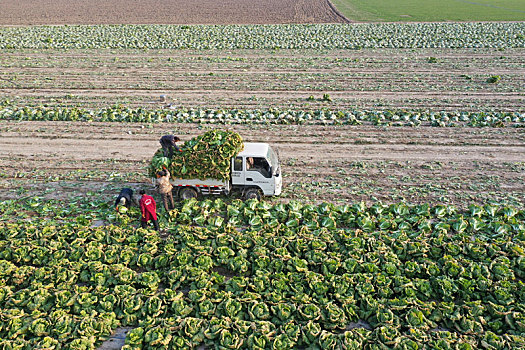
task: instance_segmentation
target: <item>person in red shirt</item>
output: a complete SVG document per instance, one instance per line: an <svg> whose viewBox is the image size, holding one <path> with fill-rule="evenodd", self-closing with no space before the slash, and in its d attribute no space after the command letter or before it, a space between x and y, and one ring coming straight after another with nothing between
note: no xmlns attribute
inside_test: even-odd
<svg viewBox="0 0 525 350"><path fill-rule="evenodd" d="M159 226L157 218L156 209L156 203L154 199L150 195L145 194L145 190L141 189L140 192L141 198L139 202L140 207L142 215L141 218L141 228L147 228L147 223L151 220L153 223L155 230L159 231Z"/></svg>

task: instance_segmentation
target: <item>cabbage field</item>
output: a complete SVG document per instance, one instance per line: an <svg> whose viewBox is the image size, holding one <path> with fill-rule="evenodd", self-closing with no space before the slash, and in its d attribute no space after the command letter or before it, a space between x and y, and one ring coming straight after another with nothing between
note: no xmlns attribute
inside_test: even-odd
<svg viewBox="0 0 525 350"><path fill-rule="evenodd" d="M430 48L500 48L525 48L525 24L521 22L486 22L484 23L422 23L400 24L323 24L301 25L235 25L217 26L195 25L190 26L162 25L39 26L25 27L0 27L0 49L93 49L281 49L364 49L391 48L395 49Z"/></svg>
<svg viewBox="0 0 525 350"><path fill-rule="evenodd" d="M279 25L130 25L0 26L0 349L106 350L116 331L127 330L123 350L176 349L525 349L525 66L525 22L473 23L387 23ZM125 214L115 212L112 204L121 188L144 189L158 199L149 177L164 165L171 166L172 174L228 178L228 172L205 167L216 162L206 145L197 145L198 134L217 140L235 136L215 151L224 154L221 165L242 147L241 142L268 142L278 153L284 182L281 197L242 201L234 197L201 198L178 202L170 213L158 206L160 232L138 228L139 210L134 206ZM206 160L182 151L171 163L157 152L161 135L174 134ZM191 169L182 167L182 158L193 158Z"/></svg>
<svg viewBox="0 0 525 350"><path fill-rule="evenodd" d="M512 127L521 128L525 127L525 113L517 112L485 111L481 112L454 111L402 110L338 110L324 109L312 111L307 110L285 109L272 108L268 110L204 109L197 108L157 109L132 108L121 106L108 107L97 110L79 108L27 107L12 106L5 104L4 108L0 108L0 120L29 121L64 121L97 122L160 123L188 123L230 125L234 124L263 125L281 124L286 125L360 125L364 123L369 123L378 126L396 126L417 127L422 126L445 127L457 127L461 126L476 127Z"/></svg>
<svg viewBox="0 0 525 350"><path fill-rule="evenodd" d="M219 199L182 202L161 222L164 234L132 227L132 221L137 209L122 215L103 202L78 201L68 204L32 197L22 201L6 200L0 205L0 346L4 349L94 349L119 326L131 326L123 349L179 349L200 347L222 349L283 349L300 348L323 349L516 349L525 347L525 223L525 212L511 207L492 205L472 205L465 211L448 205L362 204L335 205L328 203L313 205L292 201L287 204ZM108 226L93 225L103 219Z"/></svg>

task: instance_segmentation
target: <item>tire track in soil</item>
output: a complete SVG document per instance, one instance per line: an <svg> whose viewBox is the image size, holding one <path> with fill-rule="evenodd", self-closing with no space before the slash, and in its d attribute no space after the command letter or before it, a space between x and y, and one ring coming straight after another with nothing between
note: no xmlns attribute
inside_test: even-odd
<svg viewBox="0 0 525 350"><path fill-rule="evenodd" d="M328 6L343 23L352 23L352 21L350 20L339 11L336 7L330 0L326 0L326 2Z"/></svg>

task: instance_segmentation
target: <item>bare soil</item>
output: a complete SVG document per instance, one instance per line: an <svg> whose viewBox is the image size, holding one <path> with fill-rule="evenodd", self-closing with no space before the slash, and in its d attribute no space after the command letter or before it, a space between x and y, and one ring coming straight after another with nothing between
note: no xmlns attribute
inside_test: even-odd
<svg viewBox="0 0 525 350"><path fill-rule="evenodd" d="M524 111L525 99L523 49L501 51L489 50L430 50L292 51L237 50L233 51L138 51L134 50L100 51L44 51L18 50L0 55L0 95L19 105L35 105L39 104L96 108L118 103L133 106L160 108L168 103L184 107L264 109L273 107L311 110L321 108L419 109L479 111L485 109ZM491 200L523 206L525 187L525 130L513 128L383 128L364 125L357 126L233 126L248 141L269 142L279 150L284 176L284 192L278 200L298 199L312 201L354 202L363 200L369 203L379 200L389 203L405 199L411 202L450 203L465 206L471 203L485 203ZM0 199L17 198L34 195L66 199L80 195L112 199L121 186L149 187L146 168L162 134L174 133L186 140L209 127L189 124L140 124L1 121L0 126ZM495 73L503 78L498 84L487 84L486 79ZM321 101L323 93L329 93L333 102ZM159 95L167 95L167 102L159 102ZM428 57L436 57L436 63L430 63Z"/></svg>
<svg viewBox="0 0 525 350"><path fill-rule="evenodd" d="M122 348L125 344L125 340L127 333L133 329L134 328L128 327L120 327L116 329L115 330L112 335L97 348L97 350L118 350Z"/></svg>
<svg viewBox="0 0 525 350"><path fill-rule="evenodd" d="M39 0L1 0L0 5L0 25L25 25L98 24L269 24L292 23L343 23L348 21L338 13L328 0L223 0L219 1L205 0L140 0L114 0L110 1L100 0L57 0L53 1Z"/></svg>
<svg viewBox="0 0 525 350"><path fill-rule="evenodd" d="M338 109L362 108L371 109L388 109L392 108L478 111L484 109L493 109L505 111L524 111L525 97L523 49L500 51L489 49L454 50L432 49L414 50L339 50L327 51L293 50L270 51L262 50L208 51L172 50L150 51L119 50L115 51L44 51L18 50L0 55L0 95L23 105L64 105L96 108L118 103L141 107L148 106L158 108L164 105L158 102L160 95L166 95L168 103L184 107L265 109L275 106L283 108L310 109L327 108ZM491 75L501 75L501 81L495 85L486 82ZM333 102L322 101L323 93L328 93ZM438 62L430 63L428 57L435 57Z"/></svg>
<svg viewBox="0 0 525 350"><path fill-rule="evenodd" d="M525 193L525 130L512 128L497 129L485 128L439 128L427 127L418 129L401 127L381 128L364 125L360 126L256 126L236 126L232 129L242 134L245 140L271 143L279 151L284 178L284 193L279 200L300 199L310 201L356 202L362 200L369 203L379 200L389 203L405 199L411 202L450 203L465 207L472 203L485 203L491 200L522 206ZM66 198L79 195L104 196L111 200L119 187L126 186L150 188L145 169L151 157L158 147L158 140L162 134L175 133L185 140L204 131L195 125L93 123L35 122L1 122L0 127L0 200L4 199L43 194L50 198Z"/></svg>

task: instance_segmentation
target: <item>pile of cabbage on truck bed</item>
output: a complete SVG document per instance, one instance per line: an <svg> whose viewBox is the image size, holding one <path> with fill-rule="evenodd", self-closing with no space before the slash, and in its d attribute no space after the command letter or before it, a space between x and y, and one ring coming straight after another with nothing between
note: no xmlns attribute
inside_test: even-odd
<svg viewBox="0 0 525 350"><path fill-rule="evenodd" d="M180 148L181 152L174 152L172 159L164 157L163 150L159 149L155 154L149 168L149 174L153 177L165 166L170 172L172 178L191 179L199 179L204 180L208 178L220 180L226 180L230 178L230 159L243 150L243 141L241 137L238 133L230 131L215 130L211 130L186 142Z"/></svg>

